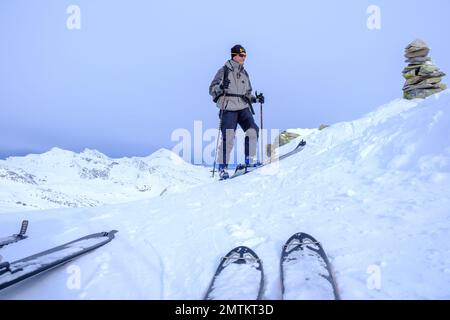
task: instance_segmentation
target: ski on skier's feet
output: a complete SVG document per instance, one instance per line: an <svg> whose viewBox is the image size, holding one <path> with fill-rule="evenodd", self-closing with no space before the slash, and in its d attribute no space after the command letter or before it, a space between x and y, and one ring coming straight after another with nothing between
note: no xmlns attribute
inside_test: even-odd
<svg viewBox="0 0 450 320"><path fill-rule="evenodd" d="M295 154L301 151L305 148L306 144L305 140L301 140L295 148L291 151L276 158L263 163L259 163L256 165L252 166L248 166L241 164L236 167L234 174L229 177L229 179L231 179L244 175L264 166L274 162L278 160L282 160Z"/></svg>

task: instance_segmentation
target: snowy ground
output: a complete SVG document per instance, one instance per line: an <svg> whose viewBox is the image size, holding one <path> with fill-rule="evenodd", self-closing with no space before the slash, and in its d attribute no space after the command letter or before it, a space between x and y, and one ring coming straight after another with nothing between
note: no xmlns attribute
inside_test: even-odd
<svg viewBox="0 0 450 320"><path fill-rule="evenodd" d="M11 261L91 233L116 229L120 231L111 243L63 267L1 292L0 299L202 299L221 257L234 247L240 245L250 246L262 258L265 274L264 299L281 299L279 262L282 245L294 233L302 231L311 234L321 242L333 265L342 299L450 299L450 90L422 101L396 100L355 121L339 123L320 131L311 131L305 139L309 143L303 151L287 159L233 180L196 186L186 191L139 201L98 207L10 213L0 214L0 236L15 233L22 219L30 219L29 239L0 249L4 261ZM69 284L75 270L80 270L81 286L76 288Z"/></svg>

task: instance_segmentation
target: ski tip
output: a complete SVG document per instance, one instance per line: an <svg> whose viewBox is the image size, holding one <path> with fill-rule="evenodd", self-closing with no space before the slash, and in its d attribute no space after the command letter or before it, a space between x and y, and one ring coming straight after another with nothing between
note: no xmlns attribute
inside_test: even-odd
<svg viewBox="0 0 450 320"><path fill-rule="evenodd" d="M283 247L283 250L287 249L288 247L292 246L292 243L295 242L297 247L301 247L307 245L315 244L320 246L321 244L313 237L308 234L302 232L298 232L298 233L293 234L286 242Z"/></svg>
<svg viewBox="0 0 450 320"><path fill-rule="evenodd" d="M252 251L251 249L245 246L239 246L232 250L233 251L241 252L243 253Z"/></svg>
<svg viewBox="0 0 450 320"><path fill-rule="evenodd" d="M108 232L104 232L97 234L104 237L107 237L114 238L116 233L118 233L118 231L116 230L112 230Z"/></svg>
<svg viewBox="0 0 450 320"><path fill-rule="evenodd" d="M20 236L24 236L27 231L28 226L29 222L28 220L23 220L22 222L20 231L18 235Z"/></svg>
<svg viewBox="0 0 450 320"><path fill-rule="evenodd" d="M232 257L233 259L240 260L248 260L248 256L251 256L253 260L255 260L259 262L260 260L258 256L253 250L248 247L244 246L239 246L233 249L224 256L224 259L228 259ZM240 257L236 257L236 254L240 255L238 256Z"/></svg>

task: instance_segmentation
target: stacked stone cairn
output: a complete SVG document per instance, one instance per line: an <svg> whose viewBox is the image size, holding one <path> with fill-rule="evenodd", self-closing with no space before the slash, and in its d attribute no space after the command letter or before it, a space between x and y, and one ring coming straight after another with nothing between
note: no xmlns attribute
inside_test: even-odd
<svg viewBox="0 0 450 320"><path fill-rule="evenodd" d="M431 61L431 59L428 55L430 50L424 41L418 39L409 44L405 49L405 56L407 59L408 66L405 67L403 71L403 75L406 80L406 82L403 88L404 98L409 100L419 98L425 98L448 88L447 86L441 82L445 74L438 69Z"/></svg>

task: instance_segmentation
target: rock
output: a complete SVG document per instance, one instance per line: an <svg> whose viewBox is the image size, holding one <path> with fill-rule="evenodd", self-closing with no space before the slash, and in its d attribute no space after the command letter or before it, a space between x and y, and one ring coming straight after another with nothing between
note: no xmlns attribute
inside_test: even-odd
<svg viewBox="0 0 450 320"><path fill-rule="evenodd" d="M404 68L403 73L405 73L409 72L413 70L418 72L420 68L421 67L424 65L408 65L408 66Z"/></svg>
<svg viewBox="0 0 450 320"><path fill-rule="evenodd" d="M431 64L423 64L425 65L421 66L420 71L422 74L429 74L434 72L438 70L438 69L435 65Z"/></svg>
<svg viewBox="0 0 450 320"><path fill-rule="evenodd" d="M421 83L435 84L439 84L442 80L442 77L437 77L433 78L429 78L422 81Z"/></svg>
<svg viewBox="0 0 450 320"><path fill-rule="evenodd" d="M440 89L440 86L436 84L418 83L420 84L410 85L405 85L403 88L404 91L411 91L421 89Z"/></svg>
<svg viewBox="0 0 450 320"><path fill-rule="evenodd" d="M431 78L436 78L440 77L443 78L446 74L440 71L437 71L437 72L430 74L428 74L428 77Z"/></svg>
<svg viewBox="0 0 450 320"><path fill-rule="evenodd" d="M300 136L301 135L296 133L285 131L283 131L276 137L273 144L268 144L266 148L266 155L270 157L274 154L276 149L288 143L294 139Z"/></svg>
<svg viewBox="0 0 450 320"><path fill-rule="evenodd" d="M442 81L442 77L431 77L433 78L421 76L417 76L412 78L411 78L406 81L405 85L424 84L438 84Z"/></svg>
<svg viewBox="0 0 450 320"><path fill-rule="evenodd" d="M425 48L421 49L416 51L410 52L405 53L405 57L407 58L424 57L425 57L429 54L430 50L431 49Z"/></svg>
<svg viewBox="0 0 450 320"><path fill-rule="evenodd" d="M284 131L278 136L279 146L286 144L296 138L300 136L299 134L294 133L290 132Z"/></svg>
<svg viewBox="0 0 450 320"><path fill-rule="evenodd" d="M423 64L423 62L410 62L407 60L404 61L410 64L409 65L413 66L416 65L414 66L421 65Z"/></svg>
<svg viewBox="0 0 450 320"><path fill-rule="evenodd" d="M429 57L416 57L412 58L405 60L406 63L415 64L423 64L424 62L431 61L431 58Z"/></svg>
<svg viewBox="0 0 450 320"><path fill-rule="evenodd" d="M405 91L404 94L404 98L409 100L414 99L419 99L417 98L423 99L434 94L444 91L448 87L444 84L443 83L439 89L421 89L409 91Z"/></svg>
<svg viewBox="0 0 450 320"><path fill-rule="evenodd" d="M407 50L408 50L412 48L428 48L427 44L422 40L421 39L417 39L415 40L404 49Z"/></svg>
<svg viewBox="0 0 450 320"><path fill-rule="evenodd" d="M441 72L435 65L424 65L423 67L422 65L417 74L421 76L426 76L432 78L445 76L445 73Z"/></svg>
<svg viewBox="0 0 450 320"><path fill-rule="evenodd" d="M420 76L416 76L412 77L408 79L407 80L405 84L405 86L408 85L412 85L417 84L427 79L426 77Z"/></svg>
<svg viewBox="0 0 450 320"><path fill-rule="evenodd" d="M403 77L406 79L409 79L416 76L417 74L415 69L411 69L413 70L410 70L405 73L403 73Z"/></svg>

